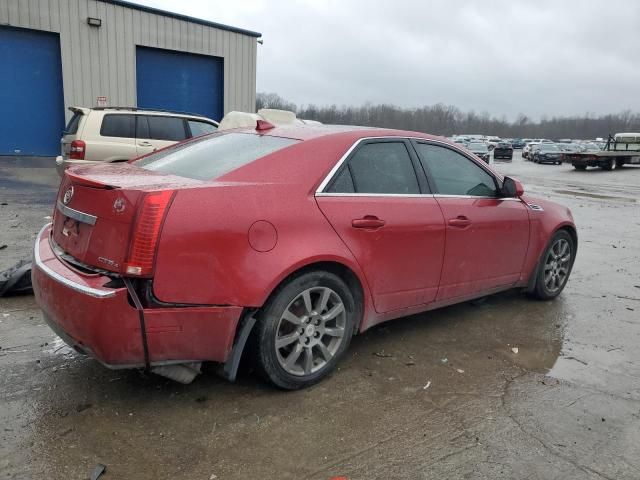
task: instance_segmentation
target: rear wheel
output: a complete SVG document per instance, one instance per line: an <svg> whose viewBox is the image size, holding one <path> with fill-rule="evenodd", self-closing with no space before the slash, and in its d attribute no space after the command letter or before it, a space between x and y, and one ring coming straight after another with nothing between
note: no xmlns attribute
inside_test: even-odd
<svg viewBox="0 0 640 480"><path fill-rule="evenodd" d="M353 296L344 281L334 274L322 271L304 274L293 279L277 291L262 310L257 328L257 359L258 367L263 376L278 387L292 390L306 387L318 382L333 370L350 343L355 321L354 316L355 308Z"/></svg>
<svg viewBox="0 0 640 480"><path fill-rule="evenodd" d="M602 166L603 169L607 171L611 171L616 169L618 165L617 160L615 159L610 159L607 163Z"/></svg>
<svg viewBox="0 0 640 480"><path fill-rule="evenodd" d="M576 249L573 239L569 233L565 230L560 230L553 237L542 256L537 270L534 288L532 292L535 297L544 300L552 299L559 295L563 290L570 275L575 258Z"/></svg>

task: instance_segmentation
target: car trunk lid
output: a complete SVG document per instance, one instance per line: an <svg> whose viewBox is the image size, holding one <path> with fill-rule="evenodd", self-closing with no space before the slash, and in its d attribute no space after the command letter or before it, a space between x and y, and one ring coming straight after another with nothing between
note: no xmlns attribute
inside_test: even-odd
<svg viewBox="0 0 640 480"><path fill-rule="evenodd" d="M75 167L66 172L59 190L53 221L53 240L64 253L83 265L118 273L126 273L126 264L133 240L132 236L138 231L140 222L149 222L149 218L140 216L151 208L151 213L164 215L152 201L161 197L166 201L162 208L168 208L171 196L176 189L201 185L203 182L145 170L128 164ZM159 229L161 225L154 223L142 225Z"/></svg>

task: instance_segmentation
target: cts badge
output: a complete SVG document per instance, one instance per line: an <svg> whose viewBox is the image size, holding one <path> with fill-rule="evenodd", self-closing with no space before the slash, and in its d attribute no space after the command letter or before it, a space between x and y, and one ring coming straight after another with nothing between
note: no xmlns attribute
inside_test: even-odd
<svg viewBox="0 0 640 480"><path fill-rule="evenodd" d="M72 198L74 193L74 189L73 186L70 186L65 192L62 200L64 205L68 205L70 202Z"/></svg>
<svg viewBox="0 0 640 480"><path fill-rule="evenodd" d="M126 203L124 199L122 198L117 198L114 203L113 206L113 210L117 213L123 213L126 207Z"/></svg>

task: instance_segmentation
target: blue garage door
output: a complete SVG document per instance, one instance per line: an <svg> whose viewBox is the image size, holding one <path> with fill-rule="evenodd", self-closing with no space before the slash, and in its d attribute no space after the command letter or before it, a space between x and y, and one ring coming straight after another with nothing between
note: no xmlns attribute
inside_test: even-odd
<svg viewBox="0 0 640 480"><path fill-rule="evenodd" d="M62 83L62 74L59 39L57 34L38 31L0 27L0 155L59 155L61 134L64 127L64 107Z"/></svg>
<svg viewBox="0 0 640 480"><path fill-rule="evenodd" d="M195 113L203 115L218 121L223 117L223 59L218 57L190 54L166 50L143 47L137 47L137 60L136 64L137 80L137 106L143 108L164 109Z"/></svg>

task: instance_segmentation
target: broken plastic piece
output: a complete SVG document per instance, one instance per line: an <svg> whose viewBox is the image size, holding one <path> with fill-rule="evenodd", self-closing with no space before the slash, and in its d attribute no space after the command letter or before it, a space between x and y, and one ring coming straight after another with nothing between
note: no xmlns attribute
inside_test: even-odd
<svg viewBox="0 0 640 480"><path fill-rule="evenodd" d="M423 390L425 390L429 388L431 384L431 381L428 381L426 385L423 388Z"/></svg>
<svg viewBox="0 0 640 480"><path fill-rule="evenodd" d="M21 260L18 264L4 271L0 272L0 297L12 294L32 293L31 274L31 261Z"/></svg>
<svg viewBox="0 0 640 480"><path fill-rule="evenodd" d="M91 475L90 480L97 480L102 474L106 472L107 467L103 464L98 464L94 469L92 474Z"/></svg>
<svg viewBox="0 0 640 480"><path fill-rule="evenodd" d="M518 354L519 350L519 348L518 347L515 347L511 348L511 350L514 354Z"/></svg>

